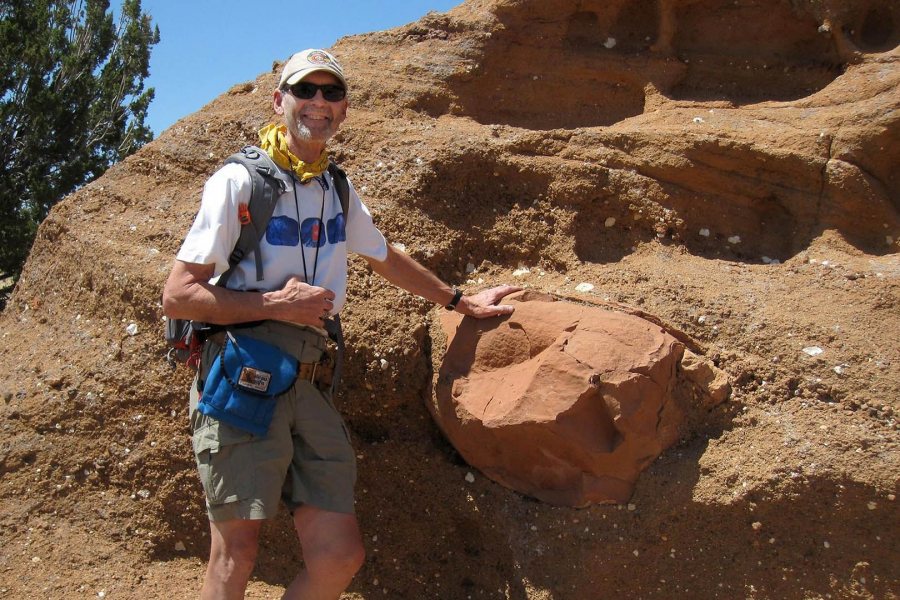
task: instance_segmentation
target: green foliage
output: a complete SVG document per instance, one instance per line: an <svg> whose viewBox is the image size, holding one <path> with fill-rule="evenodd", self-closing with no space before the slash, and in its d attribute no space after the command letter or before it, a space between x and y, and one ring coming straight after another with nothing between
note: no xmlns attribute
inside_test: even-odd
<svg viewBox="0 0 900 600"><path fill-rule="evenodd" d="M0 176L0 279L19 274L40 223L60 198L102 174L111 164L127 156L152 139L152 131L143 123L155 90L144 88L144 80L149 74L150 49L159 41L159 32L148 14L142 13L140 0L124 0L118 21L114 19L107 0L0 0L0 153L4 166Z"/></svg>

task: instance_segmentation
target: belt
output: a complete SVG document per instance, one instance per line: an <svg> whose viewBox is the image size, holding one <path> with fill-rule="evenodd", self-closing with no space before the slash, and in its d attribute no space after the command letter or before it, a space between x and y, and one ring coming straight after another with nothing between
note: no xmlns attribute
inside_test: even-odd
<svg viewBox="0 0 900 600"><path fill-rule="evenodd" d="M298 363L298 379L311 382L319 387L330 386L333 380L334 368L329 357L323 357L323 361L319 362Z"/></svg>
<svg viewBox="0 0 900 600"><path fill-rule="evenodd" d="M317 362L298 362L298 380L308 381L321 389L323 389L331 386L334 376L334 360L326 351L322 356L321 360ZM209 336L207 339L217 344L222 345L225 341L225 331L220 331Z"/></svg>

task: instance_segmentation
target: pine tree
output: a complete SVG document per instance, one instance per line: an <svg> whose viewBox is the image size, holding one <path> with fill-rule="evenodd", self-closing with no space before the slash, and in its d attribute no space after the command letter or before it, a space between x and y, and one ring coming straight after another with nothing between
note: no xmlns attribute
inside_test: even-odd
<svg viewBox="0 0 900 600"><path fill-rule="evenodd" d="M4 164L0 177L0 280L19 276L40 222L63 196L101 175L111 164L127 156L152 139L152 131L143 123L155 90L144 88L144 80L149 74L149 60L152 46L159 42L159 32L148 14L142 13L140 0L124 0L117 20L105 0L0 0L0 155Z"/></svg>

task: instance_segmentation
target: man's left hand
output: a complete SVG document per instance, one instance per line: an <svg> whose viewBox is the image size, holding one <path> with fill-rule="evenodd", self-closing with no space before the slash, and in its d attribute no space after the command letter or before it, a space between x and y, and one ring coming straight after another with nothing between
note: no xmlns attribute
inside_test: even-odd
<svg viewBox="0 0 900 600"><path fill-rule="evenodd" d="M463 296L457 306L457 311L463 314L475 317L480 319L512 314L514 310L513 305L498 305L497 303L506 296L523 288L507 285L503 285L487 289L470 296Z"/></svg>

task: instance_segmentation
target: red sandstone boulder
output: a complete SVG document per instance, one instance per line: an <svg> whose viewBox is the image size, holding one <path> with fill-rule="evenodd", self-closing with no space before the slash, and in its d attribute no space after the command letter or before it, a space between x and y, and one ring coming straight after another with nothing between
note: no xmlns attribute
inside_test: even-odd
<svg viewBox="0 0 900 600"><path fill-rule="evenodd" d="M640 317L594 306L564 302L529 291L506 298L517 307L512 317L480 321L453 313L442 316L442 326L447 337L445 354L435 382L432 414L453 445L470 464L498 483L549 503L576 507L601 502L625 502L630 496L639 473L679 436L686 414L673 397L679 363L686 348L660 326Z"/></svg>

